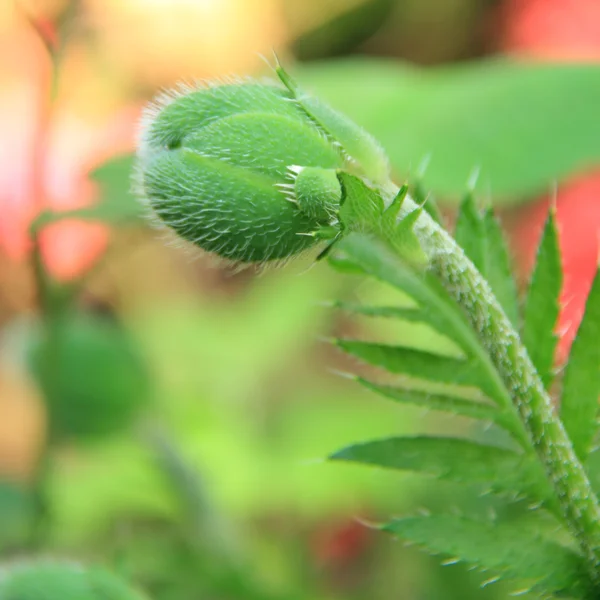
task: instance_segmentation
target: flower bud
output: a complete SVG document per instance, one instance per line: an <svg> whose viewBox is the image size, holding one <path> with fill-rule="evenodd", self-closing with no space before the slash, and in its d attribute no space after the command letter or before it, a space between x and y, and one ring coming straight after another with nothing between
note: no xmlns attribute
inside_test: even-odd
<svg viewBox="0 0 600 600"><path fill-rule="evenodd" d="M160 221L181 237L224 258L241 262L261 262L288 258L315 244L318 230L338 225L337 213L342 197L342 190L336 174L341 170L351 172L377 183L387 179L387 160L374 140L351 121L314 99L299 93L295 84L280 67L278 73L285 87L248 81L237 81L191 89L186 87L160 98L145 112L138 151L138 190Z"/></svg>
<svg viewBox="0 0 600 600"><path fill-rule="evenodd" d="M50 561L25 563L15 563L7 567L0 569L0 599L5 600L143 600L143 597L120 579L103 569L92 567L85 567L74 563Z"/></svg>

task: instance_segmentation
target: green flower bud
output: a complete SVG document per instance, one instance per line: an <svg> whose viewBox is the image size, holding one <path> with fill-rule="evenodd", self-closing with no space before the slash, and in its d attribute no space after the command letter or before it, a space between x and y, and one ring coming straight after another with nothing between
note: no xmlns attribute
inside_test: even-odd
<svg viewBox="0 0 600 600"><path fill-rule="evenodd" d="M133 590L119 579L103 569L83 567L73 563L47 562L17 564L0 571L0 599L5 600L142 600L142 596Z"/></svg>
<svg viewBox="0 0 600 600"><path fill-rule="evenodd" d="M147 369L135 343L118 323L107 318L85 313L74 312L64 316L53 324L53 336L40 327L32 329L27 356L31 370L44 394L50 423L51 435L54 439L96 439L127 429L150 401L150 384Z"/></svg>
<svg viewBox="0 0 600 600"><path fill-rule="evenodd" d="M352 172L377 185L387 180L387 160L376 142L355 124L313 98L299 92L297 86L282 69L276 70L285 87L249 81L236 81L191 89L186 87L161 97L145 113L138 152L137 180L140 193L159 220L185 239L224 258L241 262L261 262L288 258L312 246L320 237L315 232L338 226L337 214L342 197L342 190L336 174L340 171Z"/></svg>

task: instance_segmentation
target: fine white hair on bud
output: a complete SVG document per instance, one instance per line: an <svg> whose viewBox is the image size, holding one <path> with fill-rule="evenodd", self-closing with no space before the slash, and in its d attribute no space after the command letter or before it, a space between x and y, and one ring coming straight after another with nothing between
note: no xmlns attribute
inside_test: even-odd
<svg viewBox="0 0 600 600"><path fill-rule="evenodd" d="M344 171L355 173L377 184L387 179L387 160L374 139L344 116L300 91L289 75L279 66L276 71L284 85L237 79L195 86L184 84L172 91L163 93L143 113L137 153L136 188L160 222L173 230L177 235L207 251L236 262L255 263L288 259L318 242L317 230L338 225L337 213L343 195L337 173Z"/></svg>

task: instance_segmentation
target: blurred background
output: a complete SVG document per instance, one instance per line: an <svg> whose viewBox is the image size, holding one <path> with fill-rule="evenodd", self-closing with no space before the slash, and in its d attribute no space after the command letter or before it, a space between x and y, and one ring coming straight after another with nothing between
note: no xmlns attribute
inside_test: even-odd
<svg viewBox="0 0 600 600"><path fill-rule="evenodd" d="M522 282L526 278L550 201L557 204L565 273L558 364L564 359L578 324L597 263L600 225L600 68L600 4L595 0L3 0L0 13L0 559L8 560L41 553L105 564L128 578L156 600L220 599L432 599L505 598L510 590L499 585L478 589L483 577L456 566L446 568L368 527L368 523L442 503L480 510L477 498L465 498L449 485L432 497L427 479L325 462L324 457L347 443L400 433L451 432L468 424L386 402L332 373L355 368L321 340L335 333L391 338L426 347L437 342L427 330L405 324L394 329L377 319L351 320L323 305L334 298L387 299L391 291L334 275L327 266L300 259L282 270L235 272L147 227L129 190L131 159L140 108L157 92L178 82L240 74L265 75L273 49L302 83L370 129L389 151L397 181L418 177L440 202L449 220L475 168L481 198L498 206Z"/></svg>

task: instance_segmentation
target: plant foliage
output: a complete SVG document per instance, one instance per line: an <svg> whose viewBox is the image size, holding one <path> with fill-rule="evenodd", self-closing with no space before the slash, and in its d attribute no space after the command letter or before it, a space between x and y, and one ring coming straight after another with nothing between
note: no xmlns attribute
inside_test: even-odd
<svg viewBox="0 0 600 600"><path fill-rule="evenodd" d="M395 402L411 404L480 422L508 433L512 441L492 445L475 439L476 428L467 429L464 438L420 436L388 438L354 444L332 454L329 459L372 465L387 469L409 471L441 480L447 479L500 498L507 511L525 498L535 512L551 514L557 525L543 540L534 529L490 520L482 522L443 513L397 519L381 528L417 545L430 553L444 556L451 562L464 562L487 573L488 582L504 579L514 580L515 592L529 592L540 597L588 598L595 588L584 566L584 557L572 546L557 507L557 498L536 456L490 357L456 305L426 270L419 267L418 256L401 225L390 226L397 219L398 209L393 202L387 210L370 199L363 204L354 181L353 204L345 210L356 211L354 204L373 207L361 219L379 219L380 238L356 232L342 240L331 252L330 263L337 269L379 280L400 290L415 303L410 306L372 306L340 301L336 308L358 315L425 324L454 343L459 349L458 355L354 338L334 339L335 346L365 365L370 375L353 377L364 387ZM506 316L519 328L528 352L546 387L554 382L554 363L557 339L555 334L560 308L561 266L554 212L550 212L540 243L537 261L521 308L502 231L491 209L479 210L471 193L466 195L461 205L454 235L465 253L487 279ZM600 392L600 277L596 277L561 385L562 391L561 417L579 457L586 461L597 435L597 409ZM589 458L587 475L594 481L598 480L599 461ZM395 244L395 235L404 237L403 245ZM410 213L398 222L410 223ZM386 220L387 212L394 211L394 219ZM404 187L398 197L407 195Z"/></svg>

